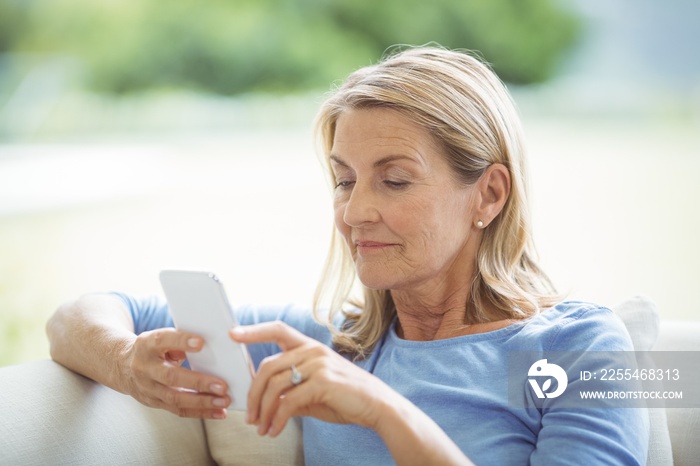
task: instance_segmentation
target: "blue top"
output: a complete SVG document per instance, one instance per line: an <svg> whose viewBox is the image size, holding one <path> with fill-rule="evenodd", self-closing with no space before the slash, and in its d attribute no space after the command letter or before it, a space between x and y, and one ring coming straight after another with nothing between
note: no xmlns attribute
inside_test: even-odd
<svg viewBox="0 0 700 466"><path fill-rule="evenodd" d="M435 341L410 341L398 338L393 324L370 356L357 364L381 379L416 405L436 422L475 464L613 464L636 465L646 464L649 430L646 410L629 408L557 408L557 397L525 404L528 408L510 406L508 396L508 353L526 351L632 351L632 344L622 322L608 309L581 302L563 302L527 320L495 331ZM379 436L369 429L353 425L336 425L305 417L302 422L306 464L392 464L393 460ZM244 325L279 319L322 343L331 345L331 335L326 327L315 322L309 310L293 306L270 308L255 306L235 309L237 319ZM173 325L166 303L158 298L137 299L120 294L133 316L136 333ZM279 351L275 344L255 344L248 348L256 367L264 357ZM525 391L527 373L521 383Z"/></svg>

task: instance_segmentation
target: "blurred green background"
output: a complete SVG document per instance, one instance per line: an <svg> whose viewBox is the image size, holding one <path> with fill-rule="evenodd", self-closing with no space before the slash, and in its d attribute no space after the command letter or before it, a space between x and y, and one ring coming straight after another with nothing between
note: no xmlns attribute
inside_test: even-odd
<svg viewBox="0 0 700 466"><path fill-rule="evenodd" d="M324 88L357 67L373 62L390 46L397 44L419 44L435 41L449 48L464 47L479 50L490 60L503 79L516 83L528 83L546 80L575 37L576 23L574 15L557 6L552 0L465 0L404 1L278 0L213 0L204 5L196 0L183 0L175 3L159 0L87 2L83 0L23 1L4 1L0 16L0 50L22 53L66 56L77 59L92 89L113 94L147 91L156 88L194 89L217 94L232 95L254 91L275 91L284 92Z"/></svg>
<svg viewBox="0 0 700 466"><path fill-rule="evenodd" d="M700 6L684 0L635 2L631 0L386 0L382 2L326 0L213 0L208 2L148 0L0 0L0 366L48 356L43 324L59 303L89 291L120 290L137 294L158 293L157 271L169 267L205 268L222 275L234 302L308 302L322 264L331 223L327 192L314 152L309 125L325 91L357 68L373 63L398 46L432 43L477 51L510 87L523 114L533 165L535 229L544 265L560 288L572 296L612 305L638 292L657 300L663 318L700 319L692 292L698 284L700 213L694 206L700 195L693 173L700 168L700 64L694 45L700 42L696 20Z"/></svg>

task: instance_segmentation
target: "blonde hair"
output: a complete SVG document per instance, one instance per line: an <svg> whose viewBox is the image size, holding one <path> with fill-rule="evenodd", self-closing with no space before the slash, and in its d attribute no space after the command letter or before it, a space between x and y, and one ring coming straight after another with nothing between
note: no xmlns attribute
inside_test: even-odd
<svg viewBox="0 0 700 466"><path fill-rule="evenodd" d="M525 156L519 118L513 102L504 85L490 69L478 59L466 53L431 47L420 47L406 50L386 58L376 65L365 67L351 74L320 107L316 122L316 133L329 175L333 177L329 159L338 118L346 110L360 108L391 108L430 132L441 147L458 180L467 185L475 183L488 167L495 163L503 164L510 172L511 192L501 213L485 228L477 254L476 275L464 279L472 281L465 323L470 324L505 319L523 319L558 301L554 287L538 265L531 235ZM357 276L349 249L335 229L327 262L314 299L314 313L319 318L321 303L330 294L330 315L327 322L334 336L334 345L338 351L360 358L367 356L388 328L397 313L389 290L373 290L363 286L364 300L351 303L350 295ZM341 311L346 319L340 329L331 325ZM347 310L348 304L354 305L354 310Z"/></svg>

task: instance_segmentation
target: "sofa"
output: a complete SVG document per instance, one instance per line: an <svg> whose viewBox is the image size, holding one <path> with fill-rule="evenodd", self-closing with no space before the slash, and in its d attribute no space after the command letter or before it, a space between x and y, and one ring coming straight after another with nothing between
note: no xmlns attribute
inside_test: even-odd
<svg viewBox="0 0 700 466"><path fill-rule="evenodd" d="M279 438L258 437L254 428L243 423L243 413L230 411L226 421L208 421L180 418L166 411L145 407L130 397L109 389L66 369L50 360L41 360L0 368L0 465L69 465L118 464L182 465L245 464L288 465L303 464L302 434L299 421L291 422ZM700 351L700 321L660 321L655 304L645 297L634 297L613 308L628 328L636 350L673 351ZM649 409L651 432L648 465L700 465L700 408L686 409Z"/></svg>

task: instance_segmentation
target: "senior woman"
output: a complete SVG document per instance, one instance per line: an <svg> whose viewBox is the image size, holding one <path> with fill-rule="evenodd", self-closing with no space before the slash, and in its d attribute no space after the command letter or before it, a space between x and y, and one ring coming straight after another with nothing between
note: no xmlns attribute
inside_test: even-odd
<svg viewBox="0 0 700 466"><path fill-rule="evenodd" d="M518 116L504 86L487 66L468 54L435 48L414 48L353 73L322 105L317 122L322 151L334 184L335 238L313 311L289 307L274 309L256 306L235 310L242 325L230 331L233 339L247 344L258 371L248 397L247 422L257 425L260 435L277 436L292 416L303 416L305 459L311 464L449 464L454 463L499 464L645 464L648 436L646 414L638 409L557 409L556 400L528 409L513 407L508 402L508 353L515 351L603 351L632 349L627 333L609 309L581 302L559 302L553 287L536 262L530 230L525 156ZM58 309L48 324L52 358L70 368L146 403L187 417L222 418L229 403L224 381L180 367L186 351L198 351L204 343L197 336L174 330L166 304L157 298L138 299L122 294L87 295ZM365 297L357 302L349 299L356 277L361 282ZM320 302L330 302L329 311L321 311Z"/></svg>

